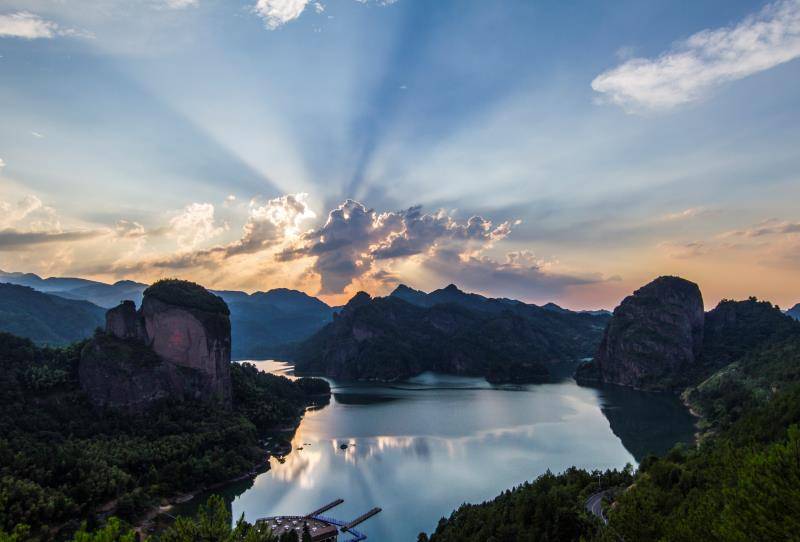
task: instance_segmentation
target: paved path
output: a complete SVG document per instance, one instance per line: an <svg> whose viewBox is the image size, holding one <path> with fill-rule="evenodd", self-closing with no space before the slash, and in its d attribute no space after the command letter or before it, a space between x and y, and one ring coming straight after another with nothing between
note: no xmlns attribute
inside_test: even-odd
<svg viewBox="0 0 800 542"><path fill-rule="evenodd" d="M602 501L608 490L603 490L592 495L586 500L585 505L586 510L600 519L605 524L609 523L603 512L602 507Z"/></svg>

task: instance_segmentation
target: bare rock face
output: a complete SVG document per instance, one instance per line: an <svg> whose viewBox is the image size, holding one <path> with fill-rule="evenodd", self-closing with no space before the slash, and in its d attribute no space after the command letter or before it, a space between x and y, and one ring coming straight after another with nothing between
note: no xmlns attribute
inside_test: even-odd
<svg viewBox="0 0 800 542"><path fill-rule="evenodd" d="M121 339L134 339L146 342L146 334L143 324L140 319L133 301L125 300L118 306L107 311L106 316L106 332L109 334Z"/></svg>
<svg viewBox="0 0 800 542"><path fill-rule="evenodd" d="M678 277L663 276L646 285L624 299L620 305L615 309L593 362L581 368L575 376L580 380L593 380L645 389L675 389L683 384L683 376L692 372L699 360L703 344L704 310L701 292L696 284Z"/></svg>
<svg viewBox="0 0 800 542"><path fill-rule="evenodd" d="M140 410L162 399L215 401L229 407L231 403L231 386L230 369L231 335L228 307L224 302L198 285L184 281L167 280L157 282L145 291L141 308L137 312L132 301L126 301L107 312L106 332L95 337L82 352L79 373L82 387L95 405Z"/></svg>
<svg viewBox="0 0 800 542"><path fill-rule="evenodd" d="M230 321L227 315L166 303L157 298L145 296L140 312L143 317L148 343L159 357L176 366L193 370L202 374L204 383L202 393L214 396L225 403L229 403L231 398L230 364L231 348Z"/></svg>

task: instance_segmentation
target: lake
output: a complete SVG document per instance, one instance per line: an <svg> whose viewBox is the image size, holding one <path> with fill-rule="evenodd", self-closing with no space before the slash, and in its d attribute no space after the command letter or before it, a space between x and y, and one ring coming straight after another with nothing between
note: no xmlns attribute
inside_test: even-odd
<svg viewBox="0 0 800 542"><path fill-rule="evenodd" d="M676 443L692 440L694 420L676 398L615 387L592 388L579 386L568 376L554 383L519 386L492 386L482 379L426 373L408 381L394 384L331 382L333 396L327 407L308 411L292 439L293 451L281 462L273 458L269 470L249 482L228 488L234 519L243 513L249 522L265 516L305 514L340 497L345 502L327 514L342 519L352 519L378 505L384 511L361 526L372 541L415 541L419 531L431 532L440 518L465 502L480 502L549 470L557 473L573 465L590 470L616 468L637 463L648 452L662 453ZM291 368L278 362L257 362L262 369L284 374Z"/></svg>

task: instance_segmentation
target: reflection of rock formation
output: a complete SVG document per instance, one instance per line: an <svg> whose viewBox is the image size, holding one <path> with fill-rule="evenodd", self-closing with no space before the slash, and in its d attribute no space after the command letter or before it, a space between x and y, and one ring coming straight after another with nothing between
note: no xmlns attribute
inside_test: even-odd
<svg viewBox="0 0 800 542"><path fill-rule="evenodd" d="M639 391L612 385L597 386L601 401L601 410L609 421L612 431L636 460L641 461L648 453L663 454L680 442L689 442L693 441L695 420L678 398L673 395Z"/></svg>

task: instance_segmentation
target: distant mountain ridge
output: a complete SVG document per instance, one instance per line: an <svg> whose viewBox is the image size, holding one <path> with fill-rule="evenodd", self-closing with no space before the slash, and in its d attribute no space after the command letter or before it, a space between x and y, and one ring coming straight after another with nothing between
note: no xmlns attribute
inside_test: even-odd
<svg viewBox="0 0 800 542"><path fill-rule="evenodd" d="M0 283L0 330L30 339L38 344L55 346L68 344L91 336L95 329L105 323L105 310L89 301L66 299L59 296L38 291L28 286Z"/></svg>
<svg viewBox="0 0 800 542"><path fill-rule="evenodd" d="M552 364L590 356L598 344L608 317L567 311L559 312L513 300L487 298L477 294L463 292L452 285L427 293L401 285L387 297L373 298L363 291L355 295L332 322L291 351L297 373L320 374L337 378L395 380L409 377L427 370L456 374L485 376L491 382L518 382L547 379Z"/></svg>
<svg viewBox="0 0 800 542"><path fill-rule="evenodd" d="M305 339L331 321L334 309L318 299L299 291L282 288L277 288L264 292L247 293L242 291L210 291L224 299L230 308L233 340L232 355L234 359L258 359L275 355L281 351L283 345ZM33 273L5 272L0 270L0 284L7 283L30 288L38 292L66 300L90 302L100 311L115 307L124 300L133 300L137 307L141 305L143 293L149 285L129 280L121 280L113 284L79 278L63 277L43 278ZM65 323L71 331L61 334L55 329L45 330L40 323L33 325L30 315L21 312L18 305L14 304L14 310L6 314L6 318L19 322L7 331L39 343L62 344L90 336L96 326L103 324L103 317L87 329L86 335L78 335ZM10 290L0 291L0 307L6 295ZM34 318L40 322L48 319L45 315L39 314ZM59 322L55 321L51 325L58 326Z"/></svg>
<svg viewBox="0 0 800 542"><path fill-rule="evenodd" d="M786 315L790 316L796 320L800 320L800 303L797 303L791 308L786 311Z"/></svg>

